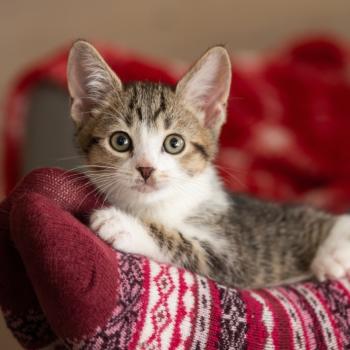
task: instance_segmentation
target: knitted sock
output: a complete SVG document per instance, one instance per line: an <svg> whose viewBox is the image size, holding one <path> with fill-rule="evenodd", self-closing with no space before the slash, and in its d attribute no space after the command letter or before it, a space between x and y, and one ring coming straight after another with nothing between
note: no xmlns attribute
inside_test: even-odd
<svg viewBox="0 0 350 350"><path fill-rule="evenodd" d="M0 207L0 305L7 325L22 347L29 349L37 349L45 347L53 343L57 337L53 332L48 324L39 304L36 296L29 281L23 264L13 244L9 238L9 213L11 208L10 201L5 201Z"/></svg>
<svg viewBox="0 0 350 350"><path fill-rule="evenodd" d="M306 283L294 287L266 289L251 291L241 291L219 285L205 278L174 267L155 263L142 257L127 255L113 251L70 214L45 197L37 194L28 194L17 203L12 213L11 222L13 239L22 258L41 305L55 333L63 339L68 347L76 349L244 349L342 349L350 347L350 286L347 280L320 284Z"/></svg>
<svg viewBox="0 0 350 350"><path fill-rule="evenodd" d="M43 312L30 282L24 265L10 237L10 217L14 203L20 202L23 196L30 191L36 191L47 196L67 210L75 208L82 214L98 203L98 199L93 195L87 196L91 191L91 186L86 186L86 181L66 173L65 171L57 169L41 169L33 172L22 181L5 201L0 204L0 305L6 324L14 336L23 347L29 349L51 348L60 349L56 334L52 330ZM71 186L68 190L66 184Z"/></svg>

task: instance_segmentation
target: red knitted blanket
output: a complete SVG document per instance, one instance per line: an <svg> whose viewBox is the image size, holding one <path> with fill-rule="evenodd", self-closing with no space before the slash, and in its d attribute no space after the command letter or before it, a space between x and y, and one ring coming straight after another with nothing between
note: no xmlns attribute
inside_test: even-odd
<svg viewBox="0 0 350 350"><path fill-rule="evenodd" d="M345 280L322 283L307 283L277 288L254 290L239 290L219 285L207 279L178 268L156 263L139 256L127 255L113 251L84 225L92 209L100 206L102 201L94 194L94 189L84 180L62 170L54 169L36 170L26 177L0 206L0 304L8 326L14 335L25 348L36 349L54 343L57 349L61 349L63 345L69 349L317 349L350 349L350 282Z"/></svg>

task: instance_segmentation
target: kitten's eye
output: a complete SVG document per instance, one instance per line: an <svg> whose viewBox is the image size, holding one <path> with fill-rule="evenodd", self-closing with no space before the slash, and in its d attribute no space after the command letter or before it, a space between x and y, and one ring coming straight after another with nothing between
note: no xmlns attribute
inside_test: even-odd
<svg viewBox="0 0 350 350"><path fill-rule="evenodd" d="M185 146L185 142L183 138L180 135L176 134L172 134L168 136L165 139L163 146L166 152L170 153L171 154L178 154L183 151L183 150Z"/></svg>
<svg viewBox="0 0 350 350"><path fill-rule="evenodd" d="M111 135L110 140L110 144L112 148L119 152L125 152L131 149L132 145L132 141L130 137L127 133L119 131Z"/></svg>

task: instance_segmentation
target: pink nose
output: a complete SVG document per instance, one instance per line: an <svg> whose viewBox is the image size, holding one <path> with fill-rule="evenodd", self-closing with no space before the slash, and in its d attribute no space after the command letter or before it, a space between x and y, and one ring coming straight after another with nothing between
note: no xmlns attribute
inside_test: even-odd
<svg viewBox="0 0 350 350"><path fill-rule="evenodd" d="M152 167L137 167L137 169L140 173L144 180L147 181L147 180L151 175L152 173L155 169Z"/></svg>

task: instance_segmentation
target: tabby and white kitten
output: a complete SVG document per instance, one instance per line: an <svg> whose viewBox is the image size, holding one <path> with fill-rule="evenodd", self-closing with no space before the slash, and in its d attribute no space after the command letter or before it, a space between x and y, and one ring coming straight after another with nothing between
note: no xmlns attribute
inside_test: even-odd
<svg viewBox="0 0 350 350"><path fill-rule="evenodd" d="M95 49L86 41L77 41L70 51L68 66L68 84L72 99L71 114L77 127L76 138L92 170L88 172L91 179L106 195L111 206L94 212L91 217L91 228L104 240L120 251L143 255L160 262L172 264L209 277L223 284L244 287L256 287L276 283L303 275L311 270L319 279L343 277L350 270L350 216L335 216L309 207L279 204L257 200L243 195L234 195L225 191L212 163L217 151L220 130L225 121L231 78L231 66L227 51L222 47L215 47L206 52L174 87L158 83L138 82L123 84Z"/></svg>

